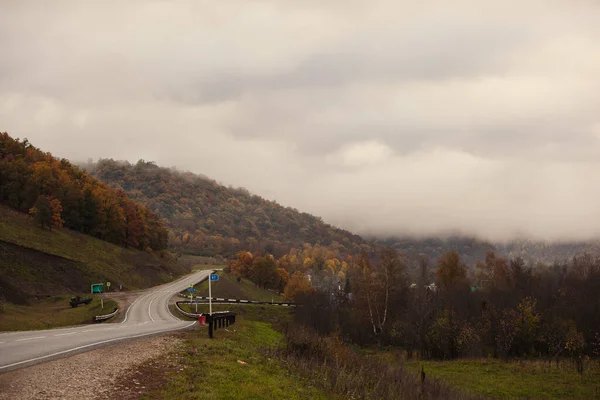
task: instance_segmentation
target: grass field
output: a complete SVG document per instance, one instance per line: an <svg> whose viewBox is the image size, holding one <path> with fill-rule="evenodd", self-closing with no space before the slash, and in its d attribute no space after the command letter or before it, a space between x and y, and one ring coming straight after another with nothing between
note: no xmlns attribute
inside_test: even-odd
<svg viewBox="0 0 600 400"><path fill-rule="evenodd" d="M473 394L496 398L558 399L600 399L600 366L597 361L589 363L588 368L582 376L578 375L574 366L566 360L557 368L555 364L549 366L548 362L542 361L504 362L497 360L462 360L458 361L436 362L427 361L423 362L411 361L405 364L416 373L423 364L426 375L442 379L459 390Z"/></svg>
<svg viewBox="0 0 600 400"><path fill-rule="evenodd" d="M206 328L181 334L185 339L185 344L178 352L179 363L177 370L163 377L165 384L160 390L145 395L144 399L327 399L335 398L287 370L276 360L265 356L265 349L279 346L283 335L272 328L271 324L289 317L290 309L272 308L256 306L236 306L222 305L214 308L225 307L240 314L235 324L226 329L220 329L215 332L215 339L208 339Z"/></svg>
<svg viewBox="0 0 600 400"><path fill-rule="evenodd" d="M283 302L282 298L278 293L259 288L255 284L249 280L243 279L238 283L235 275L218 271L220 281L212 282L212 297L227 298L244 299L258 301L273 302ZM196 286L196 295L205 297L208 296L208 280ZM208 266L204 269L213 268L221 268L224 266Z"/></svg>
<svg viewBox="0 0 600 400"><path fill-rule="evenodd" d="M3 311L0 315L0 331L32 330L37 329L45 329L68 326L86 323L91 323L94 316L111 313L117 305L113 300L104 300L104 307L102 310L100 299L94 295L92 302L88 305L81 304L76 308L72 308L69 303L70 296L58 296L42 301L35 302L32 306L21 306L8 303L3 305ZM80 295L83 297L90 295Z"/></svg>

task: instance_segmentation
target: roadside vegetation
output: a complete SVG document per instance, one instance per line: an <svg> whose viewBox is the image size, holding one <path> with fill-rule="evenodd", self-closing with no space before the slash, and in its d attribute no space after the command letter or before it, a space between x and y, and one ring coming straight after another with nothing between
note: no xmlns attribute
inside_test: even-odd
<svg viewBox="0 0 600 400"><path fill-rule="evenodd" d="M431 377L423 381L418 374L414 374L401 364L376 359L353 349L337 339L319 336L316 332L294 323L296 308L266 305L214 304L213 311L231 311L237 314L237 322L226 329L215 330L215 340L209 340L205 328L195 332L192 339L188 338L184 349L180 353L180 367L186 372L167 379L170 383L160 393L153 396L177 399L186 398L187 390L195 392L188 398L303 398L349 398L378 399L382 398L469 399L473 396L451 389L449 385ZM209 313L209 304L185 305L181 307L188 312ZM187 375L201 381L207 379L216 384L209 386L195 384ZM288 379L281 381L282 372L287 377L293 377L294 383L290 384ZM248 368L251 372L252 384L248 385ZM274 375L267 377L263 375L270 370ZM242 364L236 365L237 359L250 365ZM256 289L268 294L265 289ZM237 284L230 275L230 281ZM220 350L224 345L226 352Z"/></svg>
<svg viewBox="0 0 600 400"><path fill-rule="evenodd" d="M78 294L82 297L92 297L92 302L88 305L82 304L73 309L69 303L71 296L58 296L43 300L36 301L30 306L24 306L7 303L3 303L0 315L0 331L9 331L32 330L46 329L70 326L75 325L92 323L94 316L99 315L109 314L117 307L117 303L111 300L105 299L103 309L99 297L88 294Z"/></svg>
<svg viewBox="0 0 600 400"><path fill-rule="evenodd" d="M178 335L184 339L184 345L177 351L178 367L174 370L170 370L161 375L163 382L162 386L143 396L144 399L299 399L342 399L329 393L317 384L297 373L292 373L272 354L282 343L283 334L274 327L281 329L291 320L290 310L267 306L215 305L212 310L227 309L238 313L237 322L228 328L215 331L215 339L208 339L206 327Z"/></svg>
<svg viewBox="0 0 600 400"><path fill-rule="evenodd" d="M283 294L297 303L294 326L286 331L285 346L278 351L290 368L311 380L323 375L324 388L350 397L367 398L410 398L420 392L421 398L458 398L471 396L553 398L600 398L598 379L600 351L600 259L585 255L559 265L528 264L521 259L505 259L490 251L474 265L465 264L456 250L444 253L433 266L425 256L421 258L418 273L410 273L405 259L393 249L386 248L364 253L346 263L318 251L321 262L315 262L315 249L306 246L305 250L277 259L268 254L259 255L242 252L227 266L234 274L245 277L274 277L282 267L291 275ZM370 355L373 348L376 354L392 350L404 355L391 360ZM404 359L419 360L418 364L403 364Z"/></svg>
<svg viewBox="0 0 600 400"><path fill-rule="evenodd" d="M408 399L469 399L474 397L452 389L447 384L431 377L421 381L420 374L413 374L401 364L378 360L353 349L338 340L324 337L292 323L296 309L276 306L215 304L212 311L234 311L238 317L235 324L215 331L215 339L211 340L207 338L206 328L183 334L185 345L178 353L179 363L176 372L166 373L164 387L148 395L144 398L189 399L248 399L276 398L289 399L313 398ZM208 304L200 304L197 312L208 312ZM182 305L185 310L195 312L195 305ZM201 382L212 382L208 386Z"/></svg>

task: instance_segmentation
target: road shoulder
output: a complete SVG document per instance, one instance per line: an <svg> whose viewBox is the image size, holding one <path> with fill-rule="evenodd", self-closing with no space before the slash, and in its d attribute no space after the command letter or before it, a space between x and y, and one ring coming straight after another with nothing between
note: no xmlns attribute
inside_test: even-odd
<svg viewBox="0 0 600 400"><path fill-rule="evenodd" d="M111 346L21 369L0 374L0 400L20 399L25 400L58 398L65 399L80 399L84 398L105 399L119 398L121 399L136 398L152 388L136 382L135 377L131 378L131 385L123 385L123 377L131 377L137 370L173 353L182 342L174 335L160 335L124 342Z"/></svg>

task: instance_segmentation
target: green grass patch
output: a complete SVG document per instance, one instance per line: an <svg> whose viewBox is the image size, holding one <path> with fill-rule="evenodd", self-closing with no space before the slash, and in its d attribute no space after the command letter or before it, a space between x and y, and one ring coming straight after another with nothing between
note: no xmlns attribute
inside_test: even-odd
<svg viewBox="0 0 600 400"><path fill-rule="evenodd" d="M275 302L282 302L283 298L277 293L273 291L259 288L252 281L242 278L239 283L235 275L218 271L219 281L211 282L212 290L212 297L225 298L245 299L254 301ZM208 296L208 281L205 281L196 286L196 295L205 297ZM212 266L201 269L220 268L223 266Z"/></svg>
<svg viewBox="0 0 600 400"><path fill-rule="evenodd" d="M198 256L194 255L184 254L179 256L179 261L188 265L192 266L207 267L219 264L218 263L218 260L213 257ZM204 267L199 269L205 269Z"/></svg>
<svg viewBox="0 0 600 400"><path fill-rule="evenodd" d="M282 335L273 329L268 322L242 320L226 329L219 329L215 339L208 339L205 328L184 334L186 344L179 350L180 370L166 377L166 387L157 392L146 395L145 399L326 399L333 398L285 369L275 360L264 355L263 349L279 346Z"/></svg>
<svg viewBox="0 0 600 400"><path fill-rule="evenodd" d="M557 368L555 364L550 365L545 361L504 362L497 360L461 360L441 362L425 361L420 362L414 361L406 362L407 367L415 372L423 365L426 375L442 379L452 386L464 392L484 396L500 398L588 399L600 398L600 366L597 361L587 363L588 368L581 377L577 372L574 366L568 361L564 361Z"/></svg>
<svg viewBox="0 0 600 400"><path fill-rule="evenodd" d="M102 310L100 300L97 296L93 296L93 300L89 305L81 304L77 308L72 308L69 303L70 296L57 296L45 300L35 302L30 306L21 306L8 303L3 304L3 310L0 314L0 331L10 331L27 330L46 329L76 325L80 324L91 323L94 316L111 313L118 304L112 300L104 299L104 307ZM80 295L87 298L90 295Z"/></svg>

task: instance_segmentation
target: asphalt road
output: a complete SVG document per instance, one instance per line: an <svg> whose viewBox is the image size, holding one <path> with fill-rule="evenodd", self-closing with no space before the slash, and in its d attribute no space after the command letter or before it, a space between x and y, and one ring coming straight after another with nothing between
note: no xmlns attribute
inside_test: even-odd
<svg viewBox="0 0 600 400"><path fill-rule="evenodd" d="M197 322L182 321L168 309L169 300L173 295L184 290L191 284L195 284L208 276L211 271L207 270L189 275L174 282L146 290L127 308L123 323L104 323L67 328L44 330L0 333L0 372L27 366L62 356L69 355L90 350L94 348L127 339L183 329L190 327Z"/></svg>

